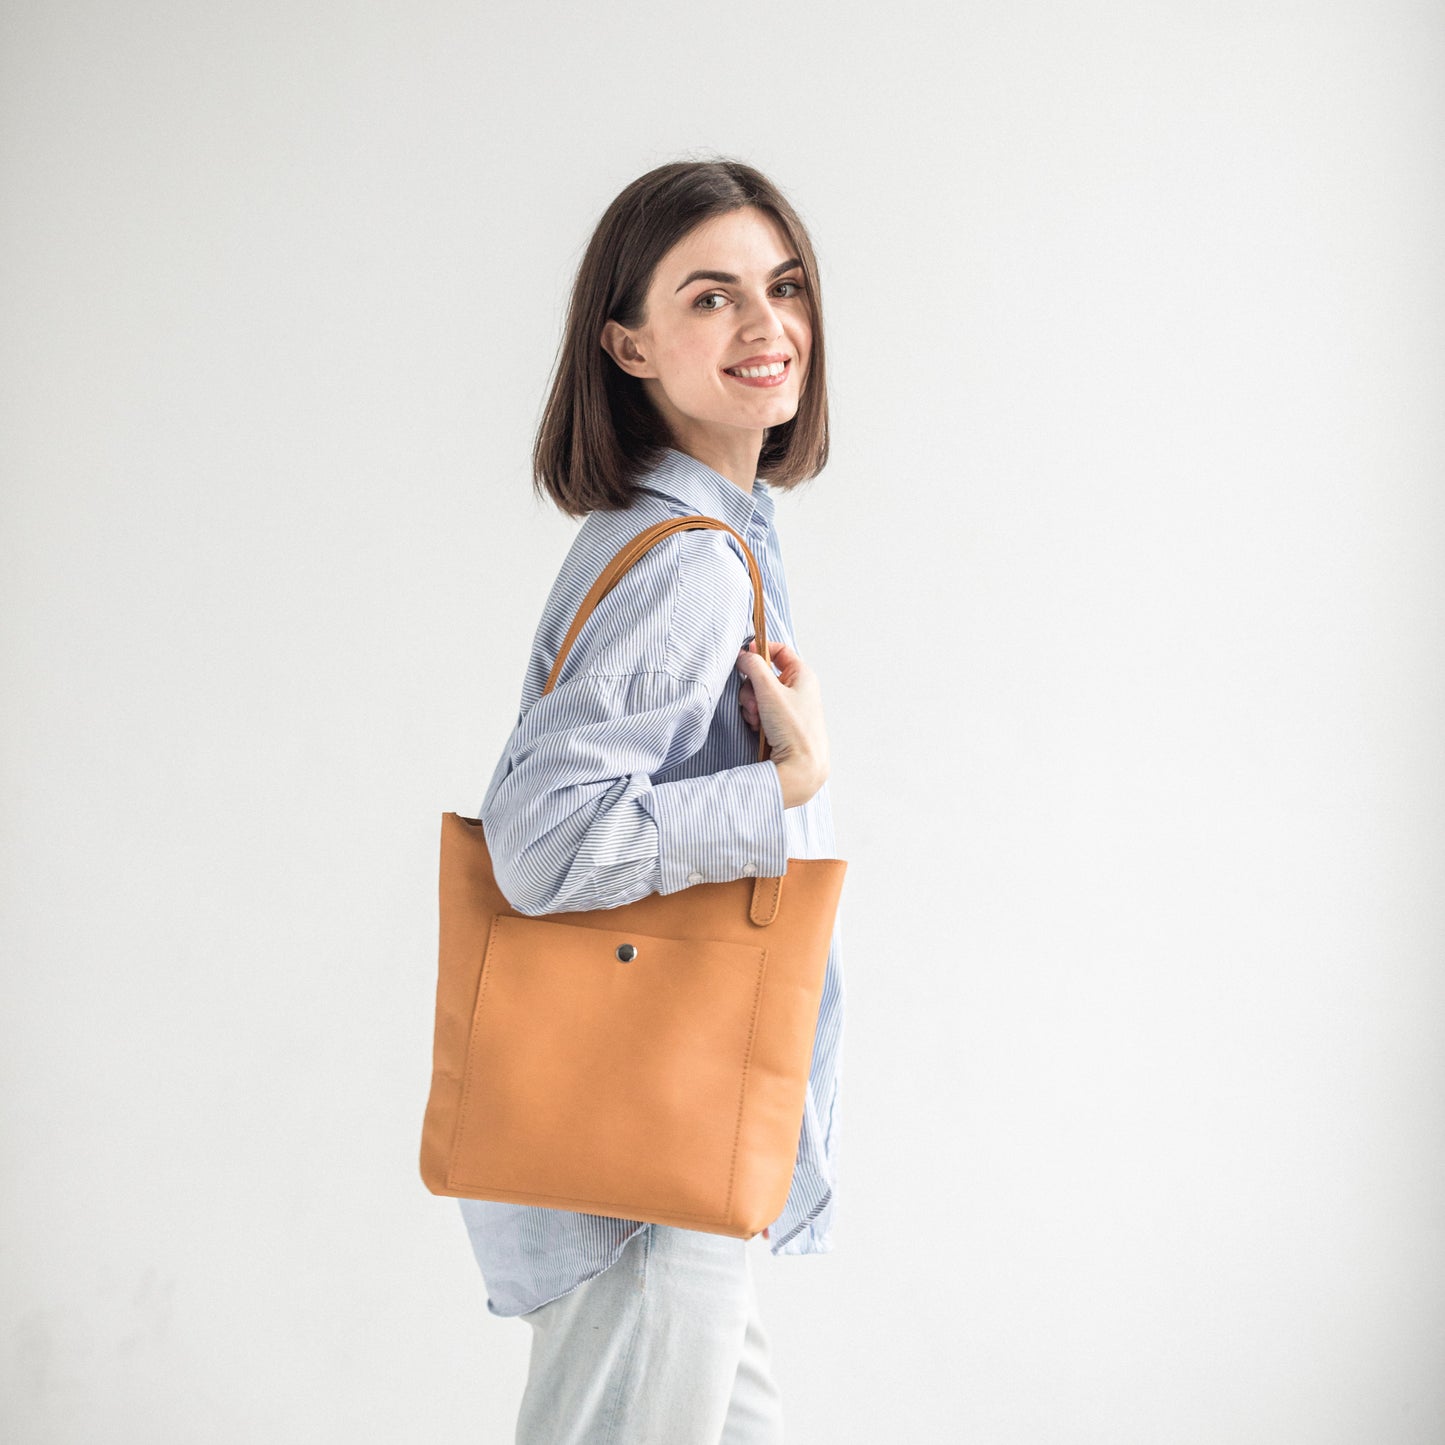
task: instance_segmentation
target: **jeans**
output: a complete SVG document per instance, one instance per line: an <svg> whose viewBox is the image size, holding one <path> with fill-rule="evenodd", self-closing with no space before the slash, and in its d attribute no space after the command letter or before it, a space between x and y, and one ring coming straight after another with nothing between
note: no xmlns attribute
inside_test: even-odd
<svg viewBox="0 0 1445 1445"><path fill-rule="evenodd" d="M767 1336L761 1324L747 1240L653 1223L629 1241L616 1263L566 1294L521 1316L533 1330L528 1376L517 1423L516 1445L781 1445L784 1440L780 1395L771 1373Z"/></svg>

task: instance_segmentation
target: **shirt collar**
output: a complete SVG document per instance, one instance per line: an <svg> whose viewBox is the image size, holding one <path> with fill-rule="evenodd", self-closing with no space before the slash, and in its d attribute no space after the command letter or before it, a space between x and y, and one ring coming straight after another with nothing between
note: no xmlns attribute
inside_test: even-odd
<svg viewBox="0 0 1445 1445"><path fill-rule="evenodd" d="M669 445L662 460L638 482L642 488L674 499L702 514L719 518L744 535L755 521L764 531L770 527L775 503L767 483L761 477L755 478L751 494L744 492L737 484L687 453Z"/></svg>

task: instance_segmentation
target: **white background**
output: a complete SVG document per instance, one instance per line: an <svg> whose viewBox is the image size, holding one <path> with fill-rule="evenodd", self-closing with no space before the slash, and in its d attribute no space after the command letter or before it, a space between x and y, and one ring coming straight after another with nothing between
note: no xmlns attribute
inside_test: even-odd
<svg viewBox="0 0 1445 1445"><path fill-rule="evenodd" d="M773 175L799 206L820 251L831 383L833 462L778 506L801 652L821 676L831 737L849 985L837 1250L821 1258L753 1256L794 1445L1436 1445L1445 1435L1445 628L1445 14L1406 2L720 7L401 3L11 4L0 19L0 559L3 1183L0 1194L0 1429L24 1445L436 1445L511 1441L530 1331L490 1315L455 1202L426 1192L416 1162L430 1066L440 814L475 810L515 715L532 628L575 525L530 494L529 453L576 264L606 203L636 175L667 160L734 154Z"/></svg>

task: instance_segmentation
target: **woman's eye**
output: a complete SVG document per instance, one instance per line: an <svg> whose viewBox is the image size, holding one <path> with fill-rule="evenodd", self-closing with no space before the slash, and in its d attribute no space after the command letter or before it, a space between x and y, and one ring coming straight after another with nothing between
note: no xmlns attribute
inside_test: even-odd
<svg viewBox="0 0 1445 1445"><path fill-rule="evenodd" d="M694 304L698 309L707 310L716 310L721 308L702 304L714 298L726 299L725 293L713 292L700 296ZM794 292L801 292L804 288L804 283L792 280L787 280L777 283L778 286L794 288ZM792 299L791 295L783 299Z"/></svg>

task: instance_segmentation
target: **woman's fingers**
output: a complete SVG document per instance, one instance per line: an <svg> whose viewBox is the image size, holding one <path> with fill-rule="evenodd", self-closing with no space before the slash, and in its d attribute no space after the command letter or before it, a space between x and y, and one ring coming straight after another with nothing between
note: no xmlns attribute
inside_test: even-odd
<svg viewBox="0 0 1445 1445"><path fill-rule="evenodd" d="M750 679L744 678L739 687L739 702L740 710L748 724L756 730L759 726L760 716L758 710L756 699Z"/></svg>
<svg viewBox="0 0 1445 1445"><path fill-rule="evenodd" d="M759 715L758 732L766 738L773 759L780 769L796 761L795 774L813 784L811 792L798 798L810 796L826 781L828 770L828 746L818 679L802 657L788 644L777 640L768 642L769 665L767 670L745 666L749 653L759 653L757 637L739 650L737 668L752 685L752 701Z"/></svg>
<svg viewBox="0 0 1445 1445"><path fill-rule="evenodd" d="M802 661L797 654L787 642L770 640L768 644L769 659L779 671L785 671L790 665ZM758 653L757 640L753 637L742 651Z"/></svg>

